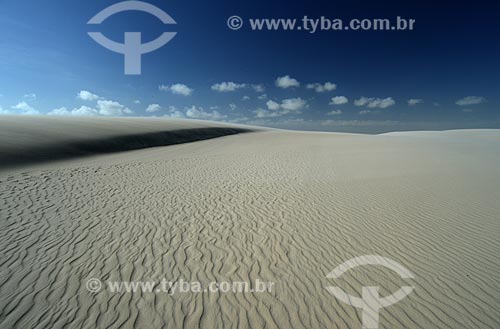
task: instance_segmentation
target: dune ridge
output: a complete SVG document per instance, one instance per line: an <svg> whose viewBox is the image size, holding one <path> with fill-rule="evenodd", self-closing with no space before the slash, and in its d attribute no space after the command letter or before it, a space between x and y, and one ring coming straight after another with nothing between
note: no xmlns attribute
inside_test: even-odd
<svg viewBox="0 0 500 329"><path fill-rule="evenodd" d="M224 127L211 127L207 128L197 128L137 134L129 134L121 136L110 137L72 141L58 142L57 144L39 145L24 148L22 153L13 150L5 151L0 149L0 169L32 164L103 154L121 152L141 149L187 143L243 133L247 133L253 131L248 129Z"/></svg>
<svg viewBox="0 0 500 329"><path fill-rule="evenodd" d="M0 136L2 143L0 147L0 169L87 156L128 151L147 148L172 145L193 142L236 134L257 131L251 127L233 126L225 124L194 122L184 120L149 119L139 121L112 119L107 123L94 118L87 118L83 120L79 118L57 118L56 120L39 117L35 119L31 118L10 118L0 121ZM18 140L13 140L15 136L23 136Z"/></svg>

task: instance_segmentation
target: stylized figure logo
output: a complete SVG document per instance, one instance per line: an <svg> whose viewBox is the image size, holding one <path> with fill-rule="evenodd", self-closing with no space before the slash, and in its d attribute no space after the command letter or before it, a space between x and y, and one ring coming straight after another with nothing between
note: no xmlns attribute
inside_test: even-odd
<svg viewBox="0 0 500 329"><path fill-rule="evenodd" d="M333 294L339 300L354 307L362 309L362 329L379 329L379 310L389 306L398 302L407 296L413 290L413 286L403 286L393 294L386 297L380 298L377 286L362 287L362 298L349 295L340 288L334 286L330 286L326 289ZM327 278L331 278L336 279L346 272L358 266L369 265L379 265L384 266L396 272L403 278L414 278L413 274L407 269L398 263L390 259L381 256L371 255L365 255L349 260L340 265L327 275Z"/></svg>
<svg viewBox="0 0 500 329"><path fill-rule="evenodd" d="M171 40L176 34L176 32L165 32L156 39L147 43L141 43L141 32L125 32L124 44L118 43L109 39L99 32L88 32L89 36L98 43L109 50L119 53L124 54L125 58L125 75L141 75L141 58L142 54L151 52L161 47ZM148 3L137 1L125 1L110 6L101 11L88 21L88 24L100 24L109 17L120 12L133 10L146 12L157 17L165 24L176 24L176 22L165 12L159 8Z"/></svg>

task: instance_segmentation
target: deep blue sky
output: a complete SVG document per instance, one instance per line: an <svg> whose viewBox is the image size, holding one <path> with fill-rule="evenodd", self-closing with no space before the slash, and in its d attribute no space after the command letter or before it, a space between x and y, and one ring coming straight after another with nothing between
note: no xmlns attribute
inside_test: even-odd
<svg viewBox="0 0 500 329"><path fill-rule="evenodd" d="M178 24L166 26L150 14L130 11L112 16L99 26L88 26L87 21L104 8L120 1L36 1L0 0L0 113L47 113L140 116L179 116L220 120L297 129L376 132L392 130L491 127L500 129L500 5L478 1L464 3L412 1L387 2L375 1L179 1L148 1L170 14ZM303 31L251 31L247 18L301 18L305 15L312 18L340 18L346 22L354 18L415 18L414 31L318 31L313 34ZM142 32L144 41L153 40L166 30L179 33L173 40L158 50L142 57L142 76L123 75L123 57L100 46L86 34L97 30L111 39L122 42L124 31ZM170 90L159 90L159 85L170 86L182 83L192 90L190 96L175 94ZM225 93L213 90L211 86L224 81L246 86ZM244 27L237 31L230 30L225 23L231 14L244 18ZM276 78L285 76L298 80L301 86L282 88L276 85ZM337 89L321 92L306 88L307 84L333 82ZM332 97L347 97L348 104L330 105ZM81 90L89 91L94 97L77 97ZM252 85L261 85L266 91L255 91ZM408 105L410 99L420 100L415 106ZM150 104L156 112L145 112Z"/></svg>

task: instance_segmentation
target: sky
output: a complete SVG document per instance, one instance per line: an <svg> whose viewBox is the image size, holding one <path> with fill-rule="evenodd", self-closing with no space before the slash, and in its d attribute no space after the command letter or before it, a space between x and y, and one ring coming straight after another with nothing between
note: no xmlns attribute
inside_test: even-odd
<svg viewBox="0 0 500 329"><path fill-rule="evenodd" d="M90 19L105 8L121 1L99 0L76 1L70 0L34 1L0 0L0 114L13 114L123 116L149 116L212 120L290 129L374 133L390 131L471 128L500 128L500 6L490 1L444 2L410 1L285 1L269 0L239 1L208 1L154 0L146 1L170 15L178 23L165 25L156 16L140 11L126 11L110 16L99 25L86 24ZM253 30L249 19L295 19L301 23L304 16L313 19L341 19L345 25L353 19L388 19L393 23L397 16L415 21L413 30L315 30ZM124 56L106 49L89 37L88 32L100 32L108 38L120 43L124 42L124 32L140 32L143 42L154 40L164 32L176 32L175 37L163 47L142 56L141 75L124 75ZM228 27L228 18L234 15L242 17L243 26L236 31Z"/></svg>

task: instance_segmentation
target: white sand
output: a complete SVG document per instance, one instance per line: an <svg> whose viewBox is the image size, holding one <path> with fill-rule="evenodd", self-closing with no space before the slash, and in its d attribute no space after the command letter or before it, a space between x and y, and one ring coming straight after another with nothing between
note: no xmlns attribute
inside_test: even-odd
<svg viewBox="0 0 500 329"><path fill-rule="evenodd" d="M500 131L474 131L399 133L374 136L364 135L275 131L259 131L176 145L7 168L0 172L0 328L361 328L361 311L336 300L324 287L337 284L352 295L360 295L362 285L380 286L381 295L388 295L409 282L416 289L404 300L380 311L380 328L500 328ZM196 281L274 281L276 289L269 293L188 293L172 295L149 293L112 293L106 289L94 294L86 291L86 280L93 277L102 280L134 281L162 279ZM85 124L74 134L58 121L42 123L43 145L57 145L57 141L93 136L100 138L103 130L133 133L207 127L201 123L142 121L143 131L130 121L124 131L123 121L109 118L99 130ZM336 266L353 257L372 254L386 256L402 264L416 276L414 280L403 280L391 271L376 267L357 268L336 281L325 277ZM23 119L7 132L0 122L0 154L8 148L30 149L33 133L19 141L19 131L29 126ZM47 133L47 126L58 134Z"/></svg>

